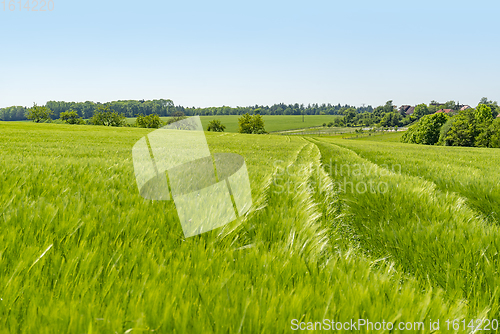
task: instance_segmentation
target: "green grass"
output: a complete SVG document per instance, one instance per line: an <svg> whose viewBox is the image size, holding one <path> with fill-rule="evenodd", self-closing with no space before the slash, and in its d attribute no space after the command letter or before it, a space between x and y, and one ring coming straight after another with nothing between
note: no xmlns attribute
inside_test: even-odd
<svg viewBox="0 0 500 334"><path fill-rule="evenodd" d="M355 132L361 129L361 127L319 127L315 128L294 130L288 130L274 133L272 134L303 136L319 137L320 136L336 136L337 138L383 142L399 142L404 132L393 132L381 131L373 132L365 131L361 133Z"/></svg>
<svg viewBox="0 0 500 334"><path fill-rule="evenodd" d="M326 127L320 126L322 127L308 128L301 129L295 130L286 130L278 132L272 134L289 135L313 136L328 135L340 135L353 133L360 128L352 127Z"/></svg>
<svg viewBox="0 0 500 334"><path fill-rule="evenodd" d="M270 132L305 128L318 126L322 126L323 123L329 123L339 116L323 115L314 115L304 116L304 122L302 122L302 116L292 115L264 115L263 117L266 131ZM239 115L225 115L221 116L200 116L203 127L206 131L209 122L215 119L220 120L222 124L226 126L226 132L237 133L239 129L238 121ZM127 121L130 125L135 122L135 118L128 118ZM161 117L164 121L168 119L167 117Z"/></svg>
<svg viewBox="0 0 500 334"><path fill-rule="evenodd" d="M404 132L386 132L368 133L364 132L366 133L361 134L360 133L358 137L352 138L359 141L368 141L385 142L389 142L400 143L401 141L401 137L403 136Z"/></svg>
<svg viewBox="0 0 500 334"><path fill-rule="evenodd" d="M173 202L146 201L139 196L134 177L131 150L136 141L153 130L13 122L0 122L0 169L0 333L141 333L153 331L161 333L291 333L291 320L310 321L361 319L426 323L424 333L430 333L428 321L440 319L442 332L448 332L445 319L499 318L499 275L500 227L488 208L495 205L500 150L426 147L394 143L324 137L277 136L206 133L211 152L233 152L243 155L248 168L254 204L252 212L221 228L190 238L184 238ZM388 191L342 191L343 182L385 184ZM333 166L347 166L349 173L340 174ZM401 172L390 172L392 164L401 165ZM392 133L372 137L390 138ZM492 201L481 207L481 199Z"/></svg>

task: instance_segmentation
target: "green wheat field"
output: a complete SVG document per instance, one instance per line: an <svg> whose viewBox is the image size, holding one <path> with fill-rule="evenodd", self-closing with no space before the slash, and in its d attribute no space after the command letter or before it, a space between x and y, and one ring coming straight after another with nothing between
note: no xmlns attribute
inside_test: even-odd
<svg viewBox="0 0 500 334"><path fill-rule="evenodd" d="M500 149L422 146L398 143L399 133L352 139L330 137L205 133L211 152L233 152L245 157L252 189L253 209L227 226L190 238L184 238L173 202L145 200L138 194L131 152L135 142L153 130L149 129L10 122L0 122L0 333L293 333L293 321L308 323L329 319L339 322L361 319L390 322L424 323L425 327L414 333L460 333L475 332L468 324L474 320L493 327L494 319L500 319ZM398 333L402 331L359 329L360 333ZM274 127L268 131L295 128L296 120L282 128ZM428 323L440 320L440 330L432 330ZM460 324L458 329L446 325L447 320ZM326 119L307 126L321 125Z"/></svg>

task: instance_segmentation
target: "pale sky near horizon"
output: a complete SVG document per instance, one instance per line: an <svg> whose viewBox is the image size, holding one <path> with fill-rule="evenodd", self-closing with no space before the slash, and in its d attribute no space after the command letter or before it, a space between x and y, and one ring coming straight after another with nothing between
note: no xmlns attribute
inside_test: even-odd
<svg viewBox="0 0 500 334"><path fill-rule="evenodd" d="M0 1L0 108L15 105L30 106L35 102L42 105L49 100L102 102L132 99L172 99L175 104L191 107L269 105L276 103L323 103L378 106L392 99L395 105L453 101L475 106L483 96L500 101L499 26L500 1L473 1L235 1L82 1L52 0L53 10L42 12L19 10L18 0L14 11L9 11L9 0L5 0L5 9Z"/></svg>

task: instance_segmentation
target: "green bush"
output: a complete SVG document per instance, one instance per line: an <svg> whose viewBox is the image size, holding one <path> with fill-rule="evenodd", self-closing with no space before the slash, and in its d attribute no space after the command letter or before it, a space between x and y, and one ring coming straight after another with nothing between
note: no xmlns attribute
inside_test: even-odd
<svg viewBox="0 0 500 334"><path fill-rule="evenodd" d="M143 128L158 128L164 125L160 118L158 114L153 114L145 116L141 114L139 114L136 119L135 126Z"/></svg>
<svg viewBox="0 0 500 334"><path fill-rule="evenodd" d="M77 124L81 125L85 123L83 119L80 117L79 116L77 112L73 110L71 110L64 112L60 113L60 120L68 124Z"/></svg>
<svg viewBox="0 0 500 334"><path fill-rule="evenodd" d="M113 126L117 127L125 125L125 117L122 113L118 113L114 111L108 106L104 106L100 105L96 110L90 121L91 124L96 125Z"/></svg>
<svg viewBox="0 0 500 334"><path fill-rule="evenodd" d="M450 118L443 113L434 114L425 116L416 124L410 128L402 137L402 142L422 144L435 144L449 146L484 147L500 147L500 120L494 119L494 113L489 105L479 104L476 109L470 108L465 110L461 110L458 114ZM438 134L438 141L435 140Z"/></svg>
<svg viewBox="0 0 500 334"><path fill-rule="evenodd" d="M443 126L441 127L439 140L438 141L438 145L446 146L450 146L450 144L447 140L446 142L446 138L450 130L454 120L453 118L449 118Z"/></svg>
<svg viewBox="0 0 500 334"><path fill-rule="evenodd" d="M403 135L401 140L402 142L429 145L433 145L437 143L439 139L441 127L445 124L448 119L447 115L443 113L436 113L438 114L427 115L421 118L415 125L410 127L408 131Z"/></svg>
<svg viewBox="0 0 500 334"><path fill-rule="evenodd" d="M261 115L260 114L252 115L251 115L247 113L243 115L238 119L239 125L239 133L256 134L262 134L266 133L264 126L264 122Z"/></svg>
<svg viewBox="0 0 500 334"><path fill-rule="evenodd" d="M338 127L343 126L344 122L344 120L343 122L344 117L338 117L334 119L334 122L330 122L328 126L330 127L334 125Z"/></svg>
<svg viewBox="0 0 500 334"><path fill-rule="evenodd" d="M207 131L220 132L224 132L224 131L226 127L218 120L213 120L209 122L208 126Z"/></svg>

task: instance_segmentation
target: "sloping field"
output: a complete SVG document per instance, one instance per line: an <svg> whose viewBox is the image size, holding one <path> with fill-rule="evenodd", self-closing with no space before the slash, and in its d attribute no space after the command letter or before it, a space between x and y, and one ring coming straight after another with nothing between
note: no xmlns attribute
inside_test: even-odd
<svg viewBox="0 0 500 334"><path fill-rule="evenodd" d="M480 162L487 154L492 162L500 159L498 151L448 150L434 153L409 145L341 139L206 133L211 152L233 152L244 156L248 168L254 205L250 213L223 227L191 238L184 238L173 202L148 201L139 196L135 182L131 150L136 141L152 130L143 129L0 122L0 178L0 333L38 333L144 333L272 333L293 332L294 324L324 329L332 322L356 322L358 332L405 332L395 326L421 326L416 332L433 333L428 323L440 320L440 332L472 332L474 328L465 327L471 319L498 318L500 230L487 206L476 205L472 198L481 192L473 187L472 171L490 176L488 185L498 187L494 167L482 167ZM359 319L395 324L392 331L375 330L359 325ZM453 179L431 162L447 164L457 179L469 180L446 188ZM465 328L454 329L445 320L456 320ZM354 332L354 328L344 328L336 332Z"/></svg>
<svg viewBox="0 0 500 334"><path fill-rule="evenodd" d="M487 219L498 224L500 217L500 165L500 150L496 149L432 146L396 143L372 142L358 141L336 141L337 144L354 151L364 158L377 164L400 165L402 173L425 179L433 183L439 189L445 192L453 192L460 195L470 207L475 209Z"/></svg>
<svg viewBox="0 0 500 334"><path fill-rule="evenodd" d="M317 142L323 155L323 160L343 191L341 197L345 201L353 234L367 252L392 259L397 262L401 269L415 277L431 282L445 290L450 299L464 301L470 308L470 312L490 312L490 317L498 317L498 293L496 287L499 283L498 268L498 256L500 231L497 223L489 219L472 205L468 205L472 200L459 194L439 187L434 183L420 176L416 177L407 172L409 167L417 168L418 163L397 159L397 149L391 151L394 145L344 141L340 142L323 138ZM466 150L454 150L454 161L460 163L464 158L472 161L477 153ZM377 156L379 165L373 163L350 150L335 144L354 146L365 155ZM469 170L455 165L455 177L468 179ZM419 151L408 152L407 156L420 157L420 161L428 158L430 153ZM483 184L485 191L498 191L498 182ZM388 151L395 156L393 160L380 158ZM466 183L462 189L465 195L469 190ZM436 173L431 177L438 181L440 174ZM411 149L412 147L395 145L402 149ZM498 151L489 151L490 155L498 155ZM440 180L441 184L445 184L447 180ZM487 203L484 207L490 207L492 203ZM369 187L371 181L375 186Z"/></svg>
<svg viewBox="0 0 500 334"><path fill-rule="evenodd" d="M262 115L265 125L265 129L269 132L312 127L320 126L324 123L333 122L335 118L340 116L324 115L307 115L303 117L299 115ZM200 116L204 129L206 129L210 121L214 119L220 120L226 127L226 131L237 133L239 129L238 121L239 115L224 115L222 116Z"/></svg>
<svg viewBox="0 0 500 334"><path fill-rule="evenodd" d="M335 118L340 116L324 115L307 115L302 118L302 116L296 115L263 115L266 131L270 132L304 128L320 126L325 123L333 122ZM206 131L209 122L215 119L220 120L221 123L226 126L225 132L238 133L239 129L238 120L242 115L223 115L219 116L200 116L203 127ZM127 123L135 123L135 118L128 118ZM161 117L162 121L166 121L169 117Z"/></svg>

